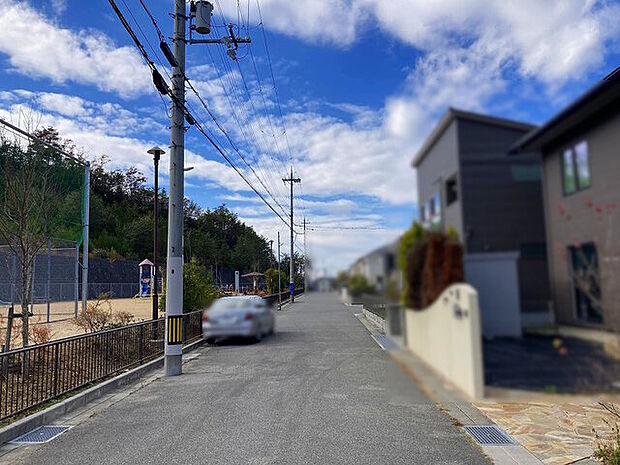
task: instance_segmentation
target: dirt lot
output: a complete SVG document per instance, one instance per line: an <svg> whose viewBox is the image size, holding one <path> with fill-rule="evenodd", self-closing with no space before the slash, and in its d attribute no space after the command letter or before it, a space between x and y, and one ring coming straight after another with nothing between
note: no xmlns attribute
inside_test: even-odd
<svg viewBox="0 0 620 465"><path fill-rule="evenodd" d="M48 326L52 333L52 339L57 339L74 335L83 334L85 331L74 323L74 301L67 301L65 302L55 302L51 304L50 315L50 323L46 323L46 318L47 308L46 304L38 304L34 305L34 315L31 320L31 324L38 325ZM151 319L152 305L151 297L148 298L135 298L113 299L109 300L113 312L116 313L124 311L132 314L136 321ZM0 308L2 319L0 326L0 334L5 335L7 308ZM81 311L81 301L78 307L78 312ZM89 301L90 304L95 301Z"/></svg>

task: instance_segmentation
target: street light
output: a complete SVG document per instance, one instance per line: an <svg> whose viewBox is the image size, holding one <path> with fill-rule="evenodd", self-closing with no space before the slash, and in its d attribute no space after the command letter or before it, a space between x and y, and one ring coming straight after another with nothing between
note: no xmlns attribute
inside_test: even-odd
<svg viewBox="0 0 620 465"><path fill-rule="evenodd" d="M183 169L185 170L182 171L186 172L190 171L194 169L194 166L190 166Z"/></svg>
<svg viewBox="0 0 620 465"><path fill-rule="evenodd" d="M153 251L154 273L154 284L152 284L152 320L158 320L158 276L159 272L158 267L158 168L161 155L165 153L165 151L157 146L154 146L146 152L153 155L154 167L154 201L153 224Z"/></svg>

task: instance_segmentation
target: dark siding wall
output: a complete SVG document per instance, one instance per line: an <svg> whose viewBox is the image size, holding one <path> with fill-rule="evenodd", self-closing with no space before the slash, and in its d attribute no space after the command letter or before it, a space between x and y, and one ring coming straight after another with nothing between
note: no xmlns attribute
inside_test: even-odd
<svg viewBox="0 0 620 465"><path fill-rule="evenodd" d="M520 251L522 257L519 264L522 307L526 310L544 309L549 296L547 265L544 248L545 238L540 156L534 153L508 157L508 148L525 132L467 120L459 120L459 143L466 252L470 253L508 251Z"/></svg>

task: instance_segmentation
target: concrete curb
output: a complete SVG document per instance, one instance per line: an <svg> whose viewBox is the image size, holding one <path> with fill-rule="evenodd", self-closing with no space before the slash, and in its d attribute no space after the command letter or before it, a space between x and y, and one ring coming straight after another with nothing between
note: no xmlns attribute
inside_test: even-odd
<svg viewBox="0 0 620 465"><path fill-rule="evenodd" d="M1 445L36 428L47 424L51 424L57 419L89 403L118 388L135 382L151 370L162 367L164 363L164 355L153 360L85 390L43 410L16 421L0 429L0 445ZM203 344L204 340L202 338L183 347L183 353L188 352Z"/></svg>

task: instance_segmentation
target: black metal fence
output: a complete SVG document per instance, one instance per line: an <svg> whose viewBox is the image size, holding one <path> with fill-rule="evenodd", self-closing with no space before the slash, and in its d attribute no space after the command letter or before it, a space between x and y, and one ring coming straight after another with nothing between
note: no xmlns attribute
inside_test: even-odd
<svg viewBox="0 0 620 465"><path fill-rule="evenodd" d="M0 421L92 383L147 362L163 354L164 344L164 318L83 335L61 339L47 343L14 350L0 354ZM184 314L183 325L184 343L189 343L199 338L202 333L201 311Z"/></svg>
<svg viewBox="0 0 620 465"><path fill-rule="evenodd" d="M278 293L265 296L262 298L267 301L268 304L272 305L276 305L278 302ZM280 292L281 300L283 303L288 301L290 297L290 292L288 290ZM304 292L304 288L299 288L294 290L294 295L296 296Z"/></svg>

